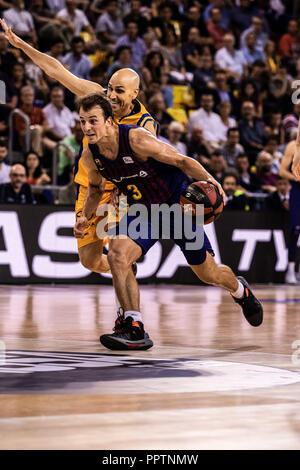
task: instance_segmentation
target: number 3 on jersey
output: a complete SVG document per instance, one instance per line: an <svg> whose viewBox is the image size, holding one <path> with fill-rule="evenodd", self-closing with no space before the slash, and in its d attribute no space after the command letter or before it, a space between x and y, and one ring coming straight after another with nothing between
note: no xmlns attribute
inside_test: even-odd
<svg viewBox="0 0 300 470"><path fill-rule="evenodd" d="M142 195L138 189L136 185L132 184L130 185L128 185L127 188L129 191L132 191L132 196L134 200L138 200L142 198Z"/></svg>

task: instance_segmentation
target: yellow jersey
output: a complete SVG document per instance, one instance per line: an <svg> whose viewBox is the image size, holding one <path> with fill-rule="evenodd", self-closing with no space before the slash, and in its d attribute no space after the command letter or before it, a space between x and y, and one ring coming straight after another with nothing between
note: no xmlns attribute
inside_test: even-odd
<svg viewBox="0 0 300 470"><path fill-rule="evenodd" d="M157 123L153 118L148 112L142 103L137 100L133 101L134 106L131 112L127 115L118 119L114 119L115 124L124 124L135 125L139 126L144 127L148 121L152 121L156 130ZM75 162L74 179L75 182L85 187L88 187L88 172L84 165L83 165L81 157L83 149L88 145L88 141L86 137L84 137L81 146L78 157L77 157ZM106 191L112 190L114 186L111 182L107 181L105 188Z"/></svg>

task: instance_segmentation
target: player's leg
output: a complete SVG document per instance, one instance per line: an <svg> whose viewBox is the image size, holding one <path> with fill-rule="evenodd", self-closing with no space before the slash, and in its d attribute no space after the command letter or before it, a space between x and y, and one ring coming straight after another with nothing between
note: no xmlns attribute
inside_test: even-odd
<svg viewBox="0 0 300 470"><path fill-rule="evenodd" d="M195 274L197 275L200 280L208 284L222 287L229 291L236 303L237 303L242 307L243 313L248 322L253 326L259 326L263 320L263 310L261 305L252 292L246 280L242 277L236 277L232 271L231 268L225 265L218 265L211 254L207 252L205 261L198 265L190 265Z"/></svg>
<svg viewBox="0 0 300 470"><path fill-rule="evenodd" d="M140 309L140 303L139 288L136 279L132 270L132 264L142 255L142 247L137 243L129 238L117 238L111 240L108 255L108 260L113 278L114 287L120 303L124 309L124 316L119 315L115 323L114 333L100 336L100 342L106 347L113 350L146 350L153 346L153 343L144 329Z"/></svg>
<svg viewBox="0 0 300 470"><path fill-rule="evenodd" d="M98 273L106 273L110 271L110 267L107 260L107 256L103 254L103 240L98 239L98 241L91 242L79 247L78 250L79 258L82 265L91 271Z"/></svg>

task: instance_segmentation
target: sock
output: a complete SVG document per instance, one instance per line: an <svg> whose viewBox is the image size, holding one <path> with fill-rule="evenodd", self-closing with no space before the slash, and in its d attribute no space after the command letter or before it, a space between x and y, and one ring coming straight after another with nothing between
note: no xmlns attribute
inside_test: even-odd
<svg viewBox="0 0 300 470"><path fill-rule="evenodd" d="M124 318L125 316L125 319L130 316L131 317L132 317L134 321L137 321L142 322L142 320L141 313L137 311L125 311Z"/></svg>
<svg viewBox="0 0 300 470"><path fill-rule="evenodd" d="M244 287L242 283L238 280L238 288L235 292L231 292L232 296L238 298L242 298L244 295Z"/></svg>
<svg viewBox="0 0 300 470"><path fill-rule="evenodd" d="M288 263L288 272L292 274L293 273L295 273L295 262L291 261L289 262Z"/></svg>

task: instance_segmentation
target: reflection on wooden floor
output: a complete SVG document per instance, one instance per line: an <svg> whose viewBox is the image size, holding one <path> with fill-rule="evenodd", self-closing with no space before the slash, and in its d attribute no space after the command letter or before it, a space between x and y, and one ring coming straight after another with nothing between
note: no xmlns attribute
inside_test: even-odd
<svg viewBox="0 0 300 470"><path fill-rule="evenodd" d="M98 340L100 334L111 331L115 315L113 288L103 286L1 286L0 291L0 409L1 449L275 449L300 449L300 286L258 286L255 290L258 297L264 301L265 318L262 327L252 328L244 319L238 307L226 292L214 287L177 286L141 287L142 310L145 326L156 346L145 352L114 353L101 346Z"/></svg>

